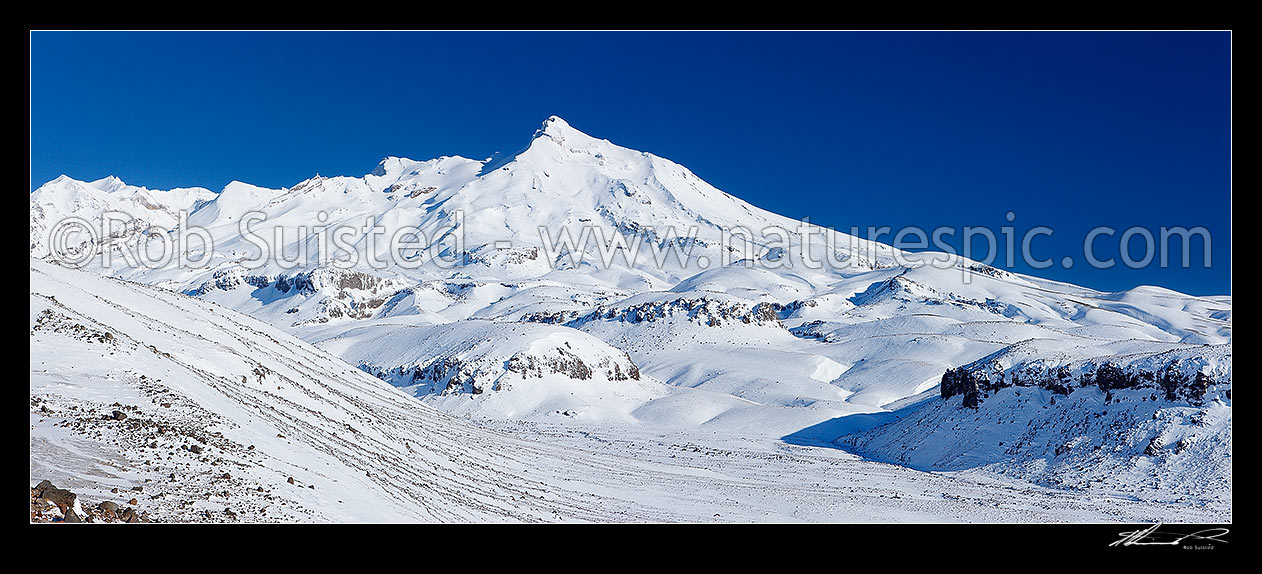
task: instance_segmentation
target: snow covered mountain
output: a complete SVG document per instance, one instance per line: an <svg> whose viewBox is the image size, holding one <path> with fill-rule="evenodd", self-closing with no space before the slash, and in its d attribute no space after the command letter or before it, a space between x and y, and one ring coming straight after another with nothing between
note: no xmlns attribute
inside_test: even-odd
<svg viewBox="0 0 1262 574"><path fill-rule="evenodd" d="M125 239L147 230L151 227L163 230L173 229L179 222L179 212L191 211L216 198L216 194L204 188L180 188L166 191L128 185L112 176L91 182L80 182L63 175L42 186L31 194L30 209L31 255L42 257L49 254L47 237L56 224L68 217L77 217L99 222L106 212L118 212L119 226L112 231L112 237ZM107 230L106 237L111 237L111 230Z"/></svg>
<svg viewBox="0 0 1262 574"><path fill-rule="evenodd" d="M453 156L421 161L390 157L364 176L315 177L285 189L266 189L235 181L216 194L199 189L158 192L107 180L85 183L61 177L32 193L31 256L55 262L64 257L46 246L59 218L122 211L134 218L112 247L76 243L76 249L102 249L115 255L109 267L94 258L84 268L92 273L163 288L236 310L294 336L444 411L485 419L717 432L854 448L873 457L929 470L980 468L1056 487L1088 475L1043 450L989 445L943 453L963 419L1018 421L1048 429L1043 446L1076 433L1063 409L1094 409L1097 401L1135 400L1156 410L1185 408L1210 414L1226 450L1187 451L1214 459L1198 466L1214 484L1195 496L1218 512L1230 512L1230 391L1231 297L1194 297L1151 286L1111 294L997 269L959 257L907 253L761 210L709 185L675 162L593 138L554 116L517 153L480 161ZM190 228L204 229L215 248L202 266L134 265L122 253L170 244L196 260L205 254L205 238L181 239ZM1095 445L1133 451L1135 442L1159 430L1120 422L1083 427ZM382 242L361 233L344 236L340 252L326 230L369 225L416 240L398 257L387 257ZM1159 460L1152 476L1173 476L1156 493L1190 493L1185 464ZM1120 392L1095 383L1103 367L1144 379ZM1187 390L1168 395L1156 380L1175 359ZM1013 472L1002 460L1044 464L1059 470ZM1061 397L1054 412L1027 401L1036 390L1041 401ZM257 263L261 237L275 256ZM951 262L946 267L914 264L935 256ZM1137 473L1149 467L1130 459L1118 463ZM191 211L184 229L178 226L178 210ZM1063 372L1072 385L1056 387Z"/></svg>

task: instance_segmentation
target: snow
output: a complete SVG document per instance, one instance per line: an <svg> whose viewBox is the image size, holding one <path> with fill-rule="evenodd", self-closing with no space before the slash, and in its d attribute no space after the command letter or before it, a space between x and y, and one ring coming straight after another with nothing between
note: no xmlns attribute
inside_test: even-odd
<svg viewBox="0 0 1262 574"><path fill-rule="evenodd" d="M204 189L148 190L111 178L88 183L61 176L31 194L32 326L45 309L131 337L134 346L101 355L98 344L65 341L43 330L32 332L32 396L98 410L115 402L150 407L154 390L134 379L142 372L191 402L182 420L207 412L230 445L256 444L252 455L234 452L233 464L253 469L247 479L275 497L288 491L287 475L319 484L282 500L285 518L306 520L711 520L716 512L725 520L1010 520L988 509L994 487L1039 493L1012 518L1109 520L1145 517L1215 519L1230 515L1230 401L1162 406L1218 424L1188 440L1226 440L1226 449L1190 449L1175 462L1110 459L1116 479L1024 451L1018 456L959 435L969 413L935 395L944 371L999 356L1006 370L1115 361L1143 370L1160 356L1201 357L1207 347L1224 349L1201 367L1230 380L1231 296L1195 297L1152 286L1110 293L991 268L957 257L949 268L903 266L895 249L834 232L833 254L855 266L813 269L800 258L800 222L759 209L715 188L672 161L589 136L554 115L519 152L480 161L450 155L425 161L387 156L364 176L316 177L279 190L234 181L217 194ZM715 479L710 473L674 467L679 444L721 445L748 463L735 474L708 466L735 481L725 493L755 507L715 510L707 495L643 487L597 511L587 497L621 491L623 482L557 472L579 487L562 511L477 484L467 468L496 469L495 481L531 489L507 475L573 448L597 467L610 464L650 485L675 474ZM122 211L137 219L124 238L132 245L153 241L139 232L151 224L177 237L177 211L192 210L188 225L208 229L217 246L208 266L198 269L87 265L85 274L49 265L44 237L60 218ZM422 232L426 246L464 263L452 268L426 258L421 266L335 268L313 245L319 220L324 226L376 224ZM34 418L32 467L51 473L43 453L71 451L84 468L63 471L87 485L120 484L140 475L134 455ZM1009 442L1009 420L1039 425L1058 438L1067 431L1054 423L1096 408L1087 396L1031 406L1033 390L1010 388L987 399L972 424L1005 429L982 439ZM599 265L601 249L588 244L583 265L570 265L538 231L637 233L609 266ZM424 441L437 441L426 461L469 447L442 486L429 491L435 466L407 466L399 483L371 478L389 467L364 460L395 460ZM723 265L722 229L788 228L788 246L756 239L748 257L784 266ZM252 210L267 215L250 229L264 238L282 231L281 252L296 264L245 265L258 250L237 227ZM787 467L759 466L767 453L781 454L820 473L774 487L797 507L753 495ZM881 497L944 479L974 494L915 507ZM1143 432L1117 429L1112 418L1085 431L1092 443L1133 446ZM811 491L806 482L855 485L858 475L892 480L877 500L846 489ZM340 424L377 429L360 451L333 435ZM290 381L276 390L250 378L260 364ZM657 266L652 257L676 245L691 247L692 255ZM831 498L845 516L810 508L811 496ZM814 226L809 253L820 261L829 249ZM840 447L919 470L878 464L843 453ZM478 493L476 505L443 499L465 489ZM338 504L325 496L335 478L348 491ZM162 508L172 519L200 519L189 508ZM667 242L667 227L682 235L695 226L695 240ZM281 402L264 404L242 398L264 390ZM533 446L509 449L497 428ZM312 427L316 434L300 441L282 430ZM417 506L382 503L390 496L404 496ZM155 360L149 344L180 359ZM184 460L196 477L205 461ZM462 252L453 241L452 226L465 238ZM351 242L366 257L369 245L361 238ZM109 480L90 477L105 464ZM88 371L93 385L72 383Z"/></svg>

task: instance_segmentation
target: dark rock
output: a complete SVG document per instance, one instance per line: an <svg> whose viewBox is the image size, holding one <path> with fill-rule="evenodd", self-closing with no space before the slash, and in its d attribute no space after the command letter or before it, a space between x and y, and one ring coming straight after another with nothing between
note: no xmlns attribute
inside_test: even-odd
<svg viewBox="0 0 1262 574"><path fill-rule="evenodd" d="M112 418L115 420L121 421L126 419L128 415L120 410L114 410L112 413Z"/></svg>
<svg viewBox="0 0 1262 574"><path fill-rule="evenodd" d="M1218 380L1198 371L1193 375L1185 375L1182 360L1175 359L1159 369L1125 368L1111 362L1090 366L1077 380L1068 366L1045 368L1037 362L1007 370L993 358L986 358L958 368L948 370L943 376L940 387L941 396L945 399L959 394L965 397L964 403L969 406L977 404L991 393L1007 387L1035 386L1066 396L1078 388L1094 386L1105 393L1105 403L1111 403L1119 399L1114 390L1152 388L1164 391L1165 399L1171 401L1184 401L1193 405L1201 405L1212 386L1230 383L1230 379ZM1149 400L1156 400L1158 395L1153 393Z"/></svg>
<svg viewBox="0 0 1262 574"><path fill-rule="evenodd" d="M73 506L76 499L77 495L69 490L58 488L54 486L49 486L43 490L39 497L55 504L61 509L63 513L69 508Z"/></svg>
<svg viewBox="0 0 1262 574"><path fill-rule="evenodd" d="M979 395L980 387L978 378L964 367L959 367L945 372L940 383L940 394L944 400L959 395L963 395L963 406L975 409L979 407Z"/></svg>
<svg viewBox="0 0 1262 574"><path fill-rule="evenodd" d="M1105 363L1096 370L1094 377L1095 384L1103 391L1108 391L1111 389L1121 389L1132 388L1138 385L1138 378L1125 372L1119 367L1111 363Z"/></svg>
<svg viewBox="0 0 1262 574"><path fill-rule="evenodd" d="M41 496L44 490L55 487L52 482L48 480L43 480L34 488L36 496Z"/></svg>

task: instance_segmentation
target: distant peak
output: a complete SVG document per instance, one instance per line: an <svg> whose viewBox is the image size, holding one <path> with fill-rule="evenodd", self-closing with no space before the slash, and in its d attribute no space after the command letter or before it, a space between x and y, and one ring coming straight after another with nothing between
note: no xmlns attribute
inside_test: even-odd
<svg viewBox="0 0 1262 574"><path fill-rule="evenodd" d="M237 180L233 180L224 186L219 195L230 194L252 194L262 192L274 192L280 190L272 190Z"/></svg>
<svg viewBox="0 0 1262 574"><path fill-rule="evenodd" d="M94 187L104 192L111 193L126 187L126 184L119 178L113 175L110 175L90 183Z"/></svg>
<svg viewBox="0 0 1262 574"><path fill-rule="evenodd" d="M387 175L392 167L401 166L406 161L411 161L400 157L392 156L388 156L380 160L380 161L370 174L376 176L383 176Z"/></svg>
<svg viewBox="0 0 1262 574"><path fill-rule="evenodd" d="M40 197L46 194L56 193L60 190L71 189L81 189L83 183L62 173L58 177L43 184L36 189L32 191L32 197Z"/></svg>

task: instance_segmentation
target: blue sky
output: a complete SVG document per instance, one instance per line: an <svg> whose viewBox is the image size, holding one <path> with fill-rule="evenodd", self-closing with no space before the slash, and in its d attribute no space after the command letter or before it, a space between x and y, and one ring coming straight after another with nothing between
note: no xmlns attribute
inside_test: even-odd
<svg viewBox="0 0 1262 574"><path fill-rule="evenodd" d="M1055 234L1034 241L1035 255L1058 263L1041 271L1018 264L1015 270L1107 290L1152 284L1200 295L1230 293L1231 35L1211 32L1025 33L108 33L36 32L31 35L31 190L62 173L85 181L111 175L149 187L203 186L215 190L234 179L271 187L289 186L313 175L363 175L387 154L423 159L447 154L478 158L521 148L543 119L555 113L589 134L677 161L719 188L771 211L835 228L985 226L998 230L1011 210L1017 237L1033 226L1049 226ZM1119 229L1206 226L1213 234L1212 268L1203 268L1197 241L1191 268L1093 269L1083 263L1083 238L1099 224ZM1095 256L1117 258L1117 237L1097 239ZM1079 262L1067 270L1058 262L1068 254Z"/></svg>

